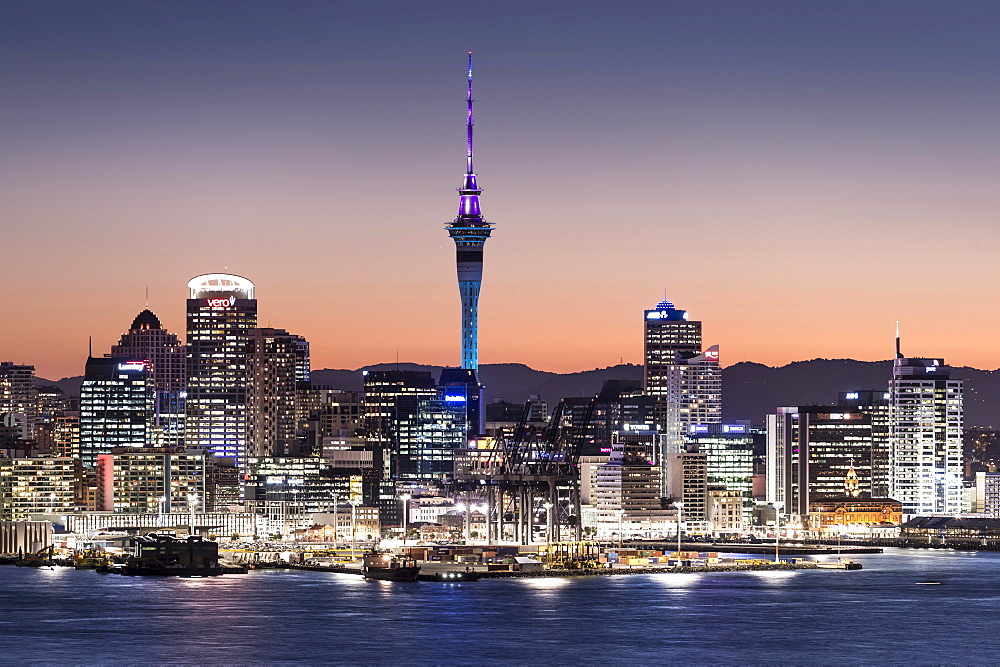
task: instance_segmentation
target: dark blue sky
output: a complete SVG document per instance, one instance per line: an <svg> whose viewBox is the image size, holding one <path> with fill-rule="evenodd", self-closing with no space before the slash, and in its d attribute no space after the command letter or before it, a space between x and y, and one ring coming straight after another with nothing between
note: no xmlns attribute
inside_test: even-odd
<svg viewBox="0 0 1000 667"><path fill-rule="evenodd" d="M318 366L354 366L400 356L415 361L454 363L458 348L458 305L451 248L442 225L453 216L463 160L464 51L476 54L477 156L484 210L498 228L488 247L482 308L482 361L521 361L561 371L638 359L641 310L667 293L705 323L707 342L722 342L725 364L748 358L773 363L818 356L888 357L892 322L903 319L913 352L983 367L1000 367L992 336L997 327L995 266L1000 56L1000 2L365 2L59 2L0 4L0 116L5 130L0 160L0 215L16 253L0 269L3 284L23 285L11 305L25 315L0 332L2 350L53 375L74 373L86 334L108 346L141 306L146 283L155 309L170 329L182 330L183 286L192 275L227 268L256 280L265 318L314 340ZM583 308L602 314L595 332L566 341L564 328ZM947 304L949 318L929 317L928 304ZM86 331L51 332L70 317ZM511 325L512 312L532 322L531 330Z"/></svg>

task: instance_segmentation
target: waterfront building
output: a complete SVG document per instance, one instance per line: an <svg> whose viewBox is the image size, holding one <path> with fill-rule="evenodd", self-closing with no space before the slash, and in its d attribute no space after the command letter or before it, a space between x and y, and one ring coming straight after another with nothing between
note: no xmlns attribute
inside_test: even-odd
<svg viewBox="0 0 1000 667"><path fill-rule="evenodd" d="M34 437L34 430L38 417L38 395L35 386L35 366L16 364L8 361L0 362L0 415L8 414L21 415L18 421L22 427L20 437L24 440L28 440Z"/></svg>
<svg viewBox="0 0 1000 667"><path fill-rule="evenodd" d="M669 452L665 454L666 486L666 498L675 503L682 502L681 519L684 530L691 532L703 531L707 528L708 512L707 455L697 451L696 446L691 446L680 452Z"/></svg>
<svg viewBox="0 0 1000 667"><path fill-rule="evenodd" d="M809 524L810 529L822 533L840 533L844 532L861 533L870 533L873 526L888 524L898 525L902 520L902 504L897 500L886 498L843 496L810 501Z"/></svg>
<svg viewBox="0 0 1000 667"><path fill-rule="evenodd" d="M980 471L976 473L974 489L975 498L972 512L983 513L995 518L1000 518L1000 473Z"/></svg>
<svg viewBox="0 0 1000 667"><path fill-rule="evenodd" d="M688 427L688 443L706 456L706 482L710 490L722 488L732 492L743 499L743 520L746 525L750 524L754 505L753 494L754 452L755 430L747 423L735 423L731 424L696 424ZM729 498L729 494L721 494L719 498Z"/></svg>
<svg viewBox="0 0 1000 667"><path fill-rule="evenodd" d="M839 406L799 406L778 408L777 413L767 416L767 502L780 504L789 515L805 516L809 511L810 502L843 495L844 480L849 470L854 469L860 481L861 491L871 497L871 458L872 434L871 417L859 411L849 411Z"/></svg>
<svg viewBox="0 0 1000 667"><path fill-rule="evenodd" d="M181 446L184 441L184 421L186 390L186 364L187 350L176 335L163 328L158 318L147 308L137 315L127 332L123 333L117 345L111 347L111 356L145 361L154 387L154 405L151 441L161 446Z"/></svg>
<svg viewBox="0 0 1000 667"><path fill-rule="evenodd" d="M81 476L79 460L65 457L40 456L42 457L0 458L0 520L21 520L37 514L64 514L74 510Z"/></svg>
<svg viewBox="0 0 1000 667"><path fill-rule="evenodd" d="M962 487L963 380L952 378L942 359L906 358L897 352L892 377L889 384L890 496L902 502L904 516L961 513Z"/></svg>
<svg viewBox="0 0 1000 667"><path fill-rule="evenodd" d="M594 469L594 487L591 498L596 511L597 530L605 533L616 532L620 525L628 524L632 530L662 531L666 521L673 513L663 509L661 501L661 469L654 457L657 444L655 432L647 433L645 437L635 432L624 432L614 436L607 461L596 465Z"/></svg>
<svg viewBox="0 0 1000 667"><path fill-rule="evenodd" d="M266 328L249 329L250 353L248 357L249 382L247 399L249 407L248 424L248 450L254 457L279 456L295 456L303 454L297 432L297 399L302 377L308 377L308 344L301 336L293 335L282 329Z"/></svg>
<svg viewBox="0 0 1000 667"><path fill-rule="evenodd" d="M117 448L110 453L98 455L96 475L98 511L137 513L171 513L201 511L215 504L213 479L210 468L215 465L213 456L204 450L176 448Z"/></svg>
<svg viewBox="0 0 1000 667"><path fill-rule="evenodd" d="M844 407L862 412L870 417L872 426L871 473L871 492L874 497L888 497L890 485L891 458L890 453L890 393L885 390L855 390L839 393L838 405Z"/></svg>
<svg viewBox="0 0 1000 667"><path fill-rule="evenodd" d="M723 486L709 486L707 490L707 518L709 525L709 533L714 534L741 533L750 526L750 520L746 512L746 499L741 491L729 489Z"/></svg>
<svg viewBox="0 0 1000 667"><path fill-rule="evenodd" d="M105 531L126 531L130 533L140 533L169 530L180 533L186 532L203 535L210 538L224 539L234 537L248 539L258 534L257 516L247 512L196 512L165 514L159 512L141 513L101 512L83 512L67 515L65 527L68 532L79 534L94 534Z"/></svg>
<svg viewBox="0 0 1000 667"><path fill-rule="evenodd" d="M53 545L53 525L50 521L0 520L0 555L12 555L36 553Z"/></svg>
<svg viewBox="0 0 1000 667"><path fill-rule="evenodd" d="M80 456L85 468L95 468L97 457L119 447L145 447L151 444L153 433L152 427L155 403L154 385L145 360L114 357L90 357L87 362L84 379L81 387L80 412Z"/></svg>
<svg viewBox="0 0 1000 667"><path fill-rule="evenodd" d="M251 331L257 327L257 303L252 282L244 277L226 274L205 274L193 278L188 284L190 292L187 302L187 332L188 354L187 365L188 391L185 409L185 442L187 446L207 449L217 456L234 458L240 468L249 453L249 358L251 354Z"/></svg>

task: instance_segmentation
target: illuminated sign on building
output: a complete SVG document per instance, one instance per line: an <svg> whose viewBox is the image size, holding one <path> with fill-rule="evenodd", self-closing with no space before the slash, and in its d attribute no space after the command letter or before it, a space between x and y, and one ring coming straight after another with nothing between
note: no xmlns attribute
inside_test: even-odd
<svg viewBox="0 0 1000 667"><path fill-rule="evenodd" d="M466 402L467 400L465 396L459 395L445 395L443 399L447 402Z"/></svg>
<svg viewBox="0 0 1000 667"><path fill-rule="evenodd" d="M235 305L236 299L234 295L227 298L214 298L206 299L206 303L210 309L226 309Z"/></svg>
<svg viewBox="0 0 1000 667"><path fill-rule="evenodd" d="M140 361L139 362L133 361L123 363L119 363L117 367L119 371L140 371L145 370L145 363Z"/></svg>

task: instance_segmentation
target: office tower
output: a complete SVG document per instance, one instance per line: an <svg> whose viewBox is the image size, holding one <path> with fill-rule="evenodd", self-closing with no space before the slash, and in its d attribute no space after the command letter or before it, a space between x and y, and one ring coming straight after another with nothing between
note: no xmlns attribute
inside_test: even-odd
<svg viewBox="0 0 1000 667"><path fill-rule="evenodd" d="M296 407L298 388L305 381L299 378L308 377L308 343L300 336L293 335L282 329L266 328L255 328L248 331L250 346L248 358L249 385L248 390L248 451L256 457L279 456L295 456L302 453L297 433Z"/></svg>
<svg viewBox="0 0 1000 667"><path fill-rule="evenodd" d="M741 499L741 511L744 524L749 525L752 519L753 501L754 450L755 430L748 423L735 423L733 424L696 424L689 427L688 443L706 456L706 466L707 482L710 492L721 488L734 493ZM715 501L724 504L733 494L716 494ZM710 515L713 508L709 505Z"/></svg>
<svg viewBox="0 0 1000 667"><path fill-rule="evenodd" d="M684 529L688 531L696 530L706 527L708 516L707 508L708 496L707 473L707 454L696 451L696 447L692 445L679 452L669 452L665 454L666 486L666 497L682 504L680 519Z"/></svg>
<svg viewBox="0 0 1000 667"><path fill-rule="evenodd" d="M656 399L655 418L667 440L668 451L678 452L682 450L689 426L693 424L720 423L721 419L721 371L719 363L719 346L713 346L702 352L701 322L687 320L687 311L679 310L669 301L661 301L654 310L644 311L645 332L644 339L644 384L646 394Z"/></svg>
<svg viewBox="0 0 1000 667"><path fill-rule="evenodd" d="M38 397L34 384L35 374L34 366L28 365L21 365L6 361L0 363L0 415L7 414L22 415L16 419L21 428L21 437L26 440L34 437L34 428L37 421Z"/></svg>
<svg viewBox="0 0 1000 667"><path fill-rule="evenodd" d="M594 401L589 428L581 452L581 456L598 456L609 453L612 439L615 434L625 431L647 432L656 430L655 414L656 398L643 395L642 384L636 380L607 380ZM565 399L577 403L571 406L574 411L585 411L590 403L590 399Z"/></svg>
<svg viewBox="0 0 1000 667"><path fill-rule="evenodd" d="M844 496L844 480L852 468L859 479L860 491L871 497L871 453L872 433L871 418L860 411L849 411L839 406L799 406L778 408L777 413L767 416L767 501L780 503L787 514L805 516L810 512L810 502Z"/></svg>
<svg viewBox="0 0 1000 667"><path fill-rule="evenodd" d="M873 496L883 498L889 497L890 477L890 423L889 392L884 390L857 390L839 393L838 405L862 412L870 417L872 425L871 482L871 491Z"/></svg>
<svg viewBox="0 0 1000 667"><path fill-rule="evenodd" d="M66 457L40 457L6 458L0 457L0 509L0 520L24 520L35 514L65 514L73 510L80 474L80 461Z"/></svg>
<svg viewBox="0 0 1000 667"><path fill-rule="evenodd" d="M364 371L364 410L363 427L366 440L373 451L373 466L380 478L379 506L382 518L386 525L402 525L401 505L397 502L394 476L398 468L397 402L400 397L432 399L438 397L438 388L430 372L392 370L388 371Z"/></svg>
<svg viewBox="0 0 1000 667"><path fill-rule="evenodd" d="M455 393L453 388L439 388L436 396L400 396L396 398L395 439L392 450L392 478L398 481L422 484L440 483L453 476L455 452L468 446L466 405L468 400L464 393Z"/></svg>
<svg viewBox="0 0 1000 667"><path fill-rule="evenodd" d="M485 221L480 208L480 197L482 190L478 186L473 164L473 108L472 85L473 80L472 55L470 51L468 63L467 84L467 169L462 186L459 190L460 199L458 216L445 227L456 245L456 261L461 303L461 369L445 369L442 375L442 383L464 384L466 388L469 425L469 436L481 434L484 429L484 413L482 409L482 387L478 381L478 304L482 279L484 246L492 231L492 224Z"/></svg>
<svg viewBox="0 0 1000 667"><path fill-rule="evenodd" d="M257 303L252 282L243 277L226 274L208 274L194 277L188 284L191 296L187 301L187 322L188 356L187 362L188 390L185 419L185 442L187 446L207 449L217 456L235 458L238 468L248 452L248 402L250 342L251 330L257 326Z"/></svg>
<svg viewBox="0 0 1000 667"><path fill-rule="evenodd" d="M444 368L441 373L439 386L447 391L452 400L457 402L461 396L465 417L465 437L469 438L485 433L485 412L482 405L483 387L478 381L476 369L468 368Z"/></svg>
<svg viewBox="0 0 1000 667"><path fill-rule="evenodd" d="M110 453L115 447L146 447L151 443L154 408L154 384L145 361L111 357L90 357L87 362L84 379L81 388L80 411L80 452L83 464L87 468L95 468L99 454Z"/></svg>
<svg viewBox="0 0 1000 667"><path fill-rule="evenodd" d="M186 348L176 336L163 328L158 318L147 308L137 315L127 332L123 333L118 343L111 350L111 356L146 361L153 381L155 402L154 413L154 430L153 441L164 446L178 446L184 443L184 420L186 389Z"/></svg>
<svg viewBox="0 0 1000 667"><path fill-rule="evenodd" d="M646 433L632 432L614 434L607 460L593 466L593 488L589 491L590 499L595 508L597 523L604 525L606 531L614 531L620 522L629 524L631 529L650 530L661 530L666 519L672 513L663 509L661 502L661 469L654 457L657 446L657 434L651 431Z"/></svg>
<svg viewBox="0 0 1000 667"><path fill-rule="evenodd" d="M963 381L952 378L942 359L906 358L897 353L892 378L889 383L890 496L903 504L903 515L913 516L939 513L956 514L961 512L962 488Z"/></svg>
<svg viewBox="0 0 1000 667"><path fill-rule="evenodd" d="M360 442L358 434L362 427L363 393L359 391L346 391L325 386L311 386L298 388L296 403L296 415L300 448L303 454L322 455L328 440Z"/></svg>
<svg viewBox="0 0 1000 667"><path fill-rule="evenodd" d="M214 500L210 486L212 479L210 469L214 464L212 455L201 449L185 450L181 448L119 448L110 453L98 455L96 476L99 511L131 513L179 513L202 512L213 506Z"/></svg>
<svg viewBox="0 0 1000 667"><path fill-rule="evenodd" d="M78 401L69 396L59 387L52 385L37 387L37 423L55 422L55 418L70 412L77 411L79 406Z"/></svg>

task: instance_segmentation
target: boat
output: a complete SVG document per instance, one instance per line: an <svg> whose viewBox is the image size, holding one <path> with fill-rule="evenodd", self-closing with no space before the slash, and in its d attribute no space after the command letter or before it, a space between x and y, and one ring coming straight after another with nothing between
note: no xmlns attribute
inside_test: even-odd
<svg viewBox="0 0 1000 667"><path fill-rule="evenodd" d="M444 571L432 576L434 581L453 583L468 582L473 582L478 581L481 577L480 573L476 572L450 571Z"/></svg>
<svg viewBox="0 0 1000 667"><path fill-rule="evenodd" d="M373 552L365 555L362 564L362 574L367 579L390 581L417 581L420 569L413 558L385 553Z"/></svg>

